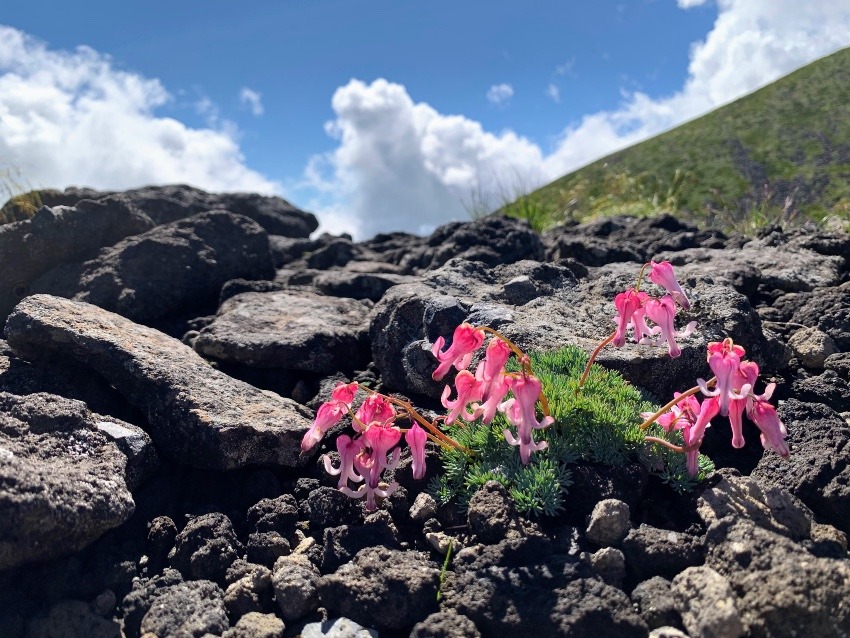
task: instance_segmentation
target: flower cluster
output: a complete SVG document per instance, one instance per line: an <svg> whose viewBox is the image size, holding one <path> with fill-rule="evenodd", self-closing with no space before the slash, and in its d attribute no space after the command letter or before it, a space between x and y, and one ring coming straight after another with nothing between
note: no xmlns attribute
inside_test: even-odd
<svg viewBox="0 0 850 638"><path fill-rule="evenodd" d="M476 328L465 322L455 329L451 346L443 350L444 340L441 336L434 344L432 352L440 363L432 375L435 380L441 380L453 365L459 371L455 379L455 400L449 400L453 388L447 384L441 396L441 404L450 411L445 420L445 424L451 424L460 417L469 422L480 418L485 425L491 423L497 412L503 413L510 425L516 428L516 436L508 427L503 431L506 441L513 446L518 446L522 462L527 465L533 452L545 449L547 445L546 441L534 442L533 430L549 427L555 420L547 414L542 420L537 420L536 405L543 397L545 411L545 399L542 395L542 384L531 372L527 357L501 335L495 334L487 346L483 360L478 365L474 374L467 370L474 354L484 343L486 331L495 332L489 329ZM522 363L522 371L518 373L505 373L505 366L512 353L518 354ZM506 399L509 392L514 395Z"/></svg>
<svg viewBox="0 0 850 638"><path fill-rule="evenodd" d="M626 341L626 332L630 327L633 331L635 342L642 344L660 346L667 344L669 355L676 358L682 353L675 339L690 335L696 327L696 322L691 322L682 332L676 332L674 322L677 311L677 304L686 310L690 308L690 302L677 281L670 262L652 262L648 264L650 268L648 276L649 280L663 287L669 293L660 298L653 297L647 293L639 290L639 281L637 286L616 295L614 302L617 312L617 326L612 342L615 347L622 347ZM646 323L646 318L654 323L655 327L649 327Z"/></svg>
<svg viewBox="0 0 850 638"><path fill-rule="evenodd" d="M397 446L403 435L412 452L412 470L415 478L421 478L425 472L424 447L428 436L416 421L404 432L395 422L406 415L397 410L391 399L383 395L372 392L362 403L356 412L352 413L352 405L360 388L357 383L346 384L341 382L334 389L330 400L319 407L315 421L302 440L301 449L306 452L316 445L328 430L342 420L344 416L351 414L355 437L343 433L336 438L336 445L340 458L340 465L336 468L327 454L322 457L325 467L329 474L339 477L338 488L352 498L366 498L366 508L371 511L377 508L376 497L387 498L398 486L397 482L386 483L382 481L383 471L397 468L401 451ZM357 489L351 488L350 483L361 483Z"/></svg>
<svg viewBox="0 0 850 638"><path fill-rule="evenodd" d="M765 449L774 451L786 458L790 452L786 442L787 430L778 417L775 407L769 403L776 383L769 383L761 395L756 395L753 390L759 374L759 366L754 362L741 359L745 353L744 348L733 343L732 339L728 338L720 342L713 342L708 345L708 363L715 377L709 381L698 379L698 386L684 393L675 393L673 402L667 406L671 411L642 416L660 424L666 432L680 431L683 437L689 474L694 477L697 473L698 451L711 420L717 415L728 416L732 432L732 446L737 449L744 446L742 417L745 412L749 418L761 431L761 443ZM701 402L694 396L699 390L706 398Z"/></svg>

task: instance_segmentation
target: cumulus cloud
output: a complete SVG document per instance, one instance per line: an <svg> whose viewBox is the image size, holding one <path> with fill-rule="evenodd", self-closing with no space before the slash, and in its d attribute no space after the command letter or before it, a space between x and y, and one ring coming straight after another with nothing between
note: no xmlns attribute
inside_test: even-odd
<svg viewBox="0 0 850 638"><path fill-rule="evenodd" d="M677 0L678 7L685 9L705 5L709 0Z"/></svg>
<svg viewBox="0 0 850 638"><path fill-rule="evenodd" d="M264 107L262 103L262 94L244 86L240 92L240 102L249 108L252 114L256 117L263 115L264 111Z"/></svg>
<svg viewBox="0 0 850 638"><path fill-rule="evenodd" d="M510 100L514 93L513 87L510 84L504 83L496 85L492 85L487 92L486 96L488 101L497 105L502 104Z"/></svg>
<svg viewBox="0 0 850 638"><path fill-rule="evenodd" d="M220 128L192 128L158 112L173 99L159 81L115 68L110 58L84 46L72 51L55 51L17 29L0 25L0 159L17 167L31 187L63 187L69 185L84 185L107 189L120 189L155 183L187 183L213 191L281 192L281 186L247 167L233 127L223 122ZM214 105L201 99L195 107L209 119L219 118Z"/></svg>
<svg viewBox="0 0 850 638"><path fill-rule="evenodd" d="M718 15L711 31L691 48L688 75L681 89L668 96L654 97L641 92L624 92L622 103L611 110L590 114L561 131L553 148L546 151L514 131L488 132L478 122L462 116L441 114L426 103L412 101L404 86L379 79L369 85L355 80L337 90L331 102L337 118L327 128L339 141L336 150L313 163L313 179L322 185L335 214L335 223L362 237L390 229L426 232L446 220L466 218L463 201L476 193L496 193L495 200L518 184L530 187L553 179L589 162L697 116L772 81L798 67L850 44L850 6L830 0L716 0ZM681 8L697 7L701 0L678 0ZM563 65L563 75L572 72L572 64Z"/></svg>

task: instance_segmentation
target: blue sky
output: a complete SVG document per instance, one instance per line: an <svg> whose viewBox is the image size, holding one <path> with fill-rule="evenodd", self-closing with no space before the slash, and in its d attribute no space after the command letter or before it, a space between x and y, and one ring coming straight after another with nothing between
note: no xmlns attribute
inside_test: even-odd
<svg viewBox="0 0 850 638"><path fill-rule="evenodd" d="M187 182L212 190L253 190L277 193L318 214L325 229L365 237L385 229L427 232L439 223L465 216L464 205L478 193L496 200L507 192L543 183L600 156L707 111L816 58L850 44L850 7L832 1L746 0L687 0L472 2L362 0L125 2L39 2L6 2L0 14L0 120L0 157L15 165L33 185L125 188L146 183Z"/></svg>

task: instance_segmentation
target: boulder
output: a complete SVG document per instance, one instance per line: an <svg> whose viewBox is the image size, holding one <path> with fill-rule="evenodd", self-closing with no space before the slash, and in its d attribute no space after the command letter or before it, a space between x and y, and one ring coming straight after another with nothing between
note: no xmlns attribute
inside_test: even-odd
<svg viewBox="0 0 850 638"><path fill-rule="evenodd" d="M59 206L55 208L43 206L32 219L0 226L0 263L15 266L0 270L0 324L4 320L16 303L31 292L32 285L38 278L60 264L77 263L95 257L101 248L112 245L128 236L145 232L154 226L154 222L137 208L121 200L110 198L100 202L82 201L75 207Z"/></svg>
<svg viewBox="0 0 850 638"><path fill-rule="evenodd" d="M838 637L850 634L850 613L845 602L850 594L850 565L846 559L818 558L784 536L756 526L746 519L727 517L712 524L706 533L706 565L731 583L735 607L739 612L746 634L754 636L799 636Z"/></svg>
<svg viewBox="0 0 850 638"><path fill-rule="evenodd" d="M103 251L96 259L45 274L31 285L32 292L53 294L93 304L139 322L149 323L188 311L202 314L198 309L214 308L223 283L233 278L272 279L274 271L266 232L251 219L224 211L212 211L160 226L139 235L126 239Z"/></svg>
<svg viewBox="0 0 850 638"><path fill-rule="evenodd" d="M175 339L92 305L45 295L34 295L22 301L7 321L5 335L11 347L21 357L31 359L54 357L90 367L109 380L122 395L147 417L146 429L163 454L176 461L197 467L222 470L254 465L299 467L310 458L300 453L300 440L312 421L312 413L294 402L236 380L211 367L192 350Z"/></svg>
<svg viewBox="0 0 850 638"><path fill-rule="evenodd" d="M207 357L259 368L279 368L325 374L343 370L351 370L368 363L367 333L370 307L353 299L280 291L263 293L244 293L228 299L221 305L217 317L203 329L194 341L194 350Z"/></svg>
<svg viewBox="0 0 850 638"><path fill-rule="evenodd" d="M125 482L126 458L112 442L98 430L96 417L80 402L42 393L22 397L0 392L0 497L0 570L35 561L42 561L78 551L128 519L134 510L134 502Z"/></svg>
<svg viewBox="0 0 850 638"><path fill-rule="evenodd" d="M319 225L314 215L302 211L280 197L245 193L230 193L214 194L186 185L166 185L162 186L150 186L118 192L102 191L86 188L69 187L62 191L46 189L39 192L42 202L49 206L60 204L73 206L82 199L97 200L107 197L116 196L144 211L157 224L168 223L210 210L222 209L251 218L265 228L269 233L289 237L308 237Z"/></svg>
<svg viewBox="0 0 850 638"><path fill-rule="evenodd" d="M846 533L850 533L850 424L829 407L818 403L805 403L795 399L790 399L779 406L778 415L788 429L787 441L792 452L787 460L773 454L765 454L751 475L755 479L764 485L787 490L808 506L817 517L837 527Z"/></svg>

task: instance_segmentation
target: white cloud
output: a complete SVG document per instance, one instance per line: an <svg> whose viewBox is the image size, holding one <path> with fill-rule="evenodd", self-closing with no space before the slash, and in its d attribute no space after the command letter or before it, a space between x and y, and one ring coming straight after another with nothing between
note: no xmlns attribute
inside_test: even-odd
<svg viewBox="0 0 850 638"><path fill-rule="evenodd" d="M386 229L425 232L443 222L467 217L460 202L474 193L497 193L491 200L521 183L529 187L558 177L593 160L697 116L772 81L795 68L850 44L850 5L829 0L717 0L718 15L711 31L691 48L688 76L681 89L669 96L652 97L640 92L624 92L623 103L614 109L587 115L562 131L550 153L513 131L488 132L477 122L462 116L441 114L426 103L414 103L404 86L381 79L368 85L355 80L337 90L331 103L337 117L327 129L340 141L337 149L310 166L322 168L311 177L323 185L326 198L333 206L336 222L362 238ZM682 9L702 3L698 0L678 0ZM563 66L563 75L572 71L572 63Z"/></svg>
<svg viewBox="0 0 850 638"><path fill-rule="evenodd" d="M497 105L507 103L514 94L513 87L509 84L504 83L496 85L492 85L487 92L486 96L488 101Z"/></svg>
<svg viewBox="0 0 850 638"><path fill-rule="evenodd" d="M252 114L256 117L263 115L264 111L264 107L262 103L262 94L244 86L240 92L240 102L251 110Z"/></svg>
<svg viewBox="0 0 850 638"><path fill-rule="evenodd" d="M556 103L560 103L561 99L559 87L553 83L549 83L546 90L546 94Z"/></svg>
<svg viewBox="0 0 850 638"><path fill-rule="evenodd" d="M680 8L686 9L699 6L705 5L709 0L677 0L677 3Z"/></svg>
<svg viewBox="0 0 850 638"><path fill-rule="evenodd" d="M84 46L71 52L49 50L43 43L14 28L0 25L0 159L20 169L30 187L63 187L69 185L84 185L107 189L120 189L155 183L187 183L213 191L281 192L281 186L246 166L233 125L222 120L216 128L191 128L173 118L158 115L158 110L170 102L171 96L158 80L114 68L110 58ZM219 120L216 106L203 98L194 106L209 121Z"/></svg>

